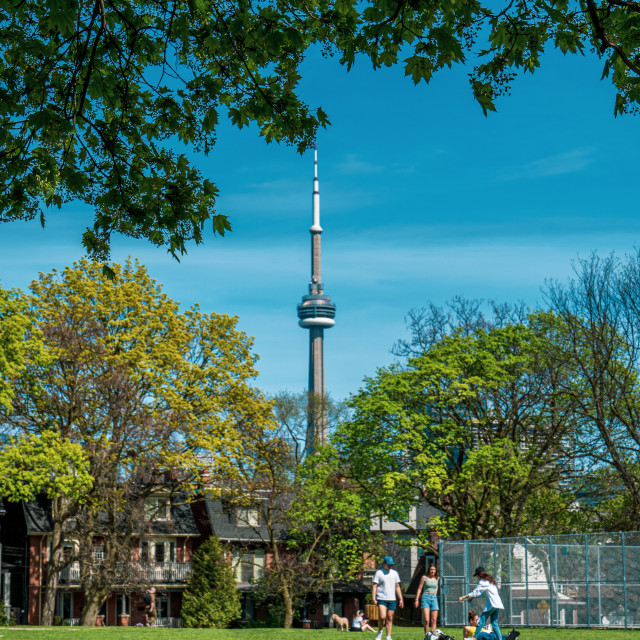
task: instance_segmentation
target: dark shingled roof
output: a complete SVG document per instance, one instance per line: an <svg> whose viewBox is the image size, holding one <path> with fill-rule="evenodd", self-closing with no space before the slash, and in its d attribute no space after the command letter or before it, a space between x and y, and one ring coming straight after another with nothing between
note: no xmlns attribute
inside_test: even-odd
<svg viewBox="0 0 640 640"><path fill-rule="evenodd" d="M28 501L22 502L23 506L27 531L27 534L48 533L52 532L53 526L51 515L51 500L44 495L40 495L33 501Z"/></svg>
<svg viewBox="0 0 640 640"><path fill-rule="evenodd" d="M191 505L185 502L185 495L180 495L173 498L171 505L171 517L170 521L158 521L153 523L153 533L160 534L189 535L200 535L192 512Z"/></svg>
<svg viewBox="0 0 640 640"><path fill-rule="evenodd" d="M177 496L172 499L170 520L164 521L154 521L151 533L169 535L200 535L194 519L190 504L186 503L183 496ZM27 534L50 533L53 527L51 515L51 500L42 495L34 501L23 502L27 530Z"/></svg>
<svg viewBox="0 0 640 640"><path fill-rule="evenodd" d="M260 522L259 527L245 526L238 522L236 515L236 507L233 505L227 505L221 499L215 500L205 500L206 509L213 535L222 541L253 542L261 542L268 539L268 531L264 522Z"/></svg>
<svg viewBox="0 0 640 640"><path fill-rule="evenodd" d="M417 507L416 513L417 527L419 529L429 529L429 523L432 518L443 515L443 512L436 508L424 502L420 502Z"/></svg>

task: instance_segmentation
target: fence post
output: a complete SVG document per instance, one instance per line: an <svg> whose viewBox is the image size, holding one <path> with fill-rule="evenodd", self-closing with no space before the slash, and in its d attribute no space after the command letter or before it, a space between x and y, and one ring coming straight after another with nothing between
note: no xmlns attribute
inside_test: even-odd
<svg viewBox="0 0 640 640"><path fill-rule="evenodd" d="M624 608L625 631L628 629L628 621L627 598L627 590L626 567L626 553L625 538L625 534L623 531L621 535L622 537L621 541L622 547L622 557L623 579Z"/></svg>
<svg viewBox="0 0 640 640"><path fill-rule="evenodd" d="M509 561L508 569L509 583L509 610L510 622L514 621L513 620L513 589L512 585L513 581L512 570L512 562L513 546L510 542L508 545Z"/></svg>
<svg viewBox="0 0 640 640"><path fill-rule="evenodd" d="M549 620L549 626L553 628L553 586L554 582L553 575L554 570L553 561L553 550L552 537L551 535L548 536L549 552L549 591L550 597Z"/></svg>
<svg viewBox="0 0 640 640"><path fill-rule="evenodd" d="M525 577L526 609L526 626L529 627L529 592L528 569L528 540L525 536L525 551L524 555L525 569Z"/></svg>
<svg viewBox="0 0 640 640"><path fill-rule="evenodd" d="M441 575L442 587L444 587L446 578L443 574L444 565L443 558L443 542L441 538L438 543L438 547L440 574ZM445 590L446 589L442 588L442 594L440 599L442 603L443 610L441 615L442 617L442 624L446 623L447 614L446 599L446 595ZM426 572L426 563L425 565L425 574Z"/></svg>
<svg viewBox="0 0 640 640"><path fill-rule="evenodd" d="M589 578L589 555L588 534L585 534L585 550L586 572L586 592L587 614L587 628L591 628L590 619L590 601Z"/></svg>
<svg viewBox="0 0 640 640"><path fill-rule="evenodd" d="M493 577L498 576L497 552L497 538L494 538L494 564Z"/></svg>

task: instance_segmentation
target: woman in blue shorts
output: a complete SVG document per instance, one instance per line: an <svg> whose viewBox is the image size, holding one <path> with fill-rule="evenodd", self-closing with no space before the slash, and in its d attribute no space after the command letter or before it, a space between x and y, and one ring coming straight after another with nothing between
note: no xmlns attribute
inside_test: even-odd
<svg viewBox="0 0 640 640"><path fill-rule="evenodd" d="M436 630L439 607L437 598L439 586L439 574L435 564L431 564L422 578L417 591L415 601L415 607L421 606L423 613L423 618L425 634L425 640L428 640L430 634Z"/></svg>

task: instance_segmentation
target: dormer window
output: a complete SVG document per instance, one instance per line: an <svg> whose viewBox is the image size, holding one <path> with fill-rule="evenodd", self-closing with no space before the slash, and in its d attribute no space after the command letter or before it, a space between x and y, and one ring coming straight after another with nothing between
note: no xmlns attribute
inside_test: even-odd
<svg viewBox="0 0 640 640"><path fill-rule="evenodd" d="M237 527L258 527L260 524L260 515L258 509L254 508L237 508Z"/></svg>
<svg viewBox="0 0 640 640"><path fill-rule="evenodd" d="M147 517L151 520L162 521L170 520L170 506L169 499L165 497L153 497L146 500Z"/></svg>

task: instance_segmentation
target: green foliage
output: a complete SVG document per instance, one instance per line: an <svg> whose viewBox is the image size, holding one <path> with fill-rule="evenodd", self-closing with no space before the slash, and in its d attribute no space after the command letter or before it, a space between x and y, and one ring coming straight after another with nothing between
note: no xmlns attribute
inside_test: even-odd
<svg viewBox="0 0 640 640"><path fill-rule="evenodd" d="M61 495L84 503L93 485L93 479L89 472L89 460L80 444L61 438L57 430L51 429L38 434L32 434L10 439L6 446L0 450L0 496L11 501L34 500L41 492L52 498Z"/></svg>
<svg viewBox="0 0 640 640"><path fill-rule="evenodd" d="M13 412L7 415L4 427L11 432L22 431L25 435L0 454L0 468L17 470L16 476L7 475L0 487L10 496L26 498L45 489L53 500L54 540L52 558L64 563L61 544L66 522L75 517L82 588L84 593L83 623L94 624L98 608L115 583L138 581L140 576L122 575L123 567L129 567L131 549L152 526L146 510L146 499L160 488L167 499L181 494L194 498L204 483L202 456L207 456L207 472L232 477L249 431L253 435L270 424L270 406L251 384L257 358L251 351L251 340L236 328L237 318L202 312L196 307L181 311L177 303L165 295L143 266L131 262L112 266L114 278L103 277L101 265L84 260L58 273L42 274L32 285L28 306L50 356L46 362L31 359L14 385ZM93 561L92 544L98 530L104 542L104 556L100 563ZM55 584L47 587L48 615L53 615Z"/></svg>
<svg viewBox="0 0 640 640"><path fill-rule="evenodd" d="M183 595L182 618L186 627L205 628L226 628L230 622L237 620L241 615L240 595L237 589L231 567L224 551L217 538L211 536L194 554L192 560L192 575L187 588Z"/></svg>
<svg viewBox="0 0 640 640"><path fill-rule="evenodd" d="M25 298L18 291L7 291L0 288L0 412L10 412L12 408L12 400L14 396L13 383L20 376L34 385L34 380L27 378L27 363L32 362L37 362L46 366L47 360L47 355L44 350L39 330L33 324Z"/></svg>
<svg viewBox="0 0 640 640"><path fill-rule="evenodd" d="M255 430L268 423L268 404L249 382L256 374L250 339L236 328L237 319L212 313L204 314L196 306L181 312L176 302L168 298L140 264L113 265L114 280L103 277L99 263L82 261L60 273L43 274L32 285L31 309L52 359L45 364L34 362L28 369L29 376L40 381L39 390L21 380L16 389L15 413L8 420L17 427L23 427L23 416L29 416L35 430L44 433L52 428L61 438L82 444L90 461L92 476L122 482L144 470L150 479L161 479L166 469L180 468L184 489L192 489L202 484L201 452L209 452L209 472L215 473L232 470L243 439L243 422L251 422ZM102 465L112 465L109 474Z"/></svg>
<svg viewBox="0 0 640 640"><path fill-rule="evenodd" d="M311 579L320 584L333 580L354 578L362 571L364 554L374 554L381 549L381 543L376 534L370 531L371 519L365 500L355 491L341 471L335 449L329 445L321 447L304 461L299 474L300 490L295 494L287 513L288 548L299 552L303 561L301 569L305 570L305 564L313 566Z"/></svg>
<svg viewBox="0 0 640 640"><path fill-rule="evenodd" d="M45 217L43 206L61 208L66 201L82 200L95 210L95 219L82 238L90 257L107 260L113 232L146 239L179 257L190 242L201 243L209 230L222 235L231 228L228 217L215 211L217 188L176 145L176 140L207 155L215 143L218 123L226 115L238 129L252 125L267 142L282 141L305 150L329 119L322 109L307 106L299 95L301 65L310 47L317 47L351 69L357 58L367 57L375 68L400 64L415 83L429 82L435 73L454 64L471 63L471 91L485 113L495 109L495 98L507 92L515 74L536 71L546 48L555 47L564 53L593 52L604 60L604 73L618 88L615 113L636 109L639 99L639 2L543 0L489 3L442 0L402 0L387 2L346 0L240 1L223 3L218 0L111 0L97 3L84 0L3 0L0 4L0 31L3 43L0 70L0 220Z"/></svg>
<svg viewBox="0 0 640 640"><path fill-rule="evenodd" d="M239 476L229 483L228 501L233 505L252 508L259 513L259 525L252 525L252 533L262 541L271 558L255 593L256 597L269 608L271 624L282 616L281 624L287 628L291 627L295 610L304 602L309 593L317 593L333 581L353 578L362 570L364 553L374 553L379 544L377 537L369 531L370 520L367 506L344 479L340 461L332 447L316 445L314 455L304 456L309 416L316 425L322 420L331 433L337 419L345 415L345 407L326 398L322 402L306 393L298 394L280 393L273 397L273 411L275 419L270 428L252 432L254 437L247 443Z"/></svg>
<svg viewBox="0 0 640 640"><path fill-rule="evenodd" d="M570 472L571 442L577 423L556 383L564 374L561 362L554 361L548 346L545 327L533 315L527 325L515 324L487 330L480 328L463 333L458 331L435 342L419 356L410 359L406 367L395 365L379 371L351 401L355 417L340 428L335 441L349 470L349 479L358 485L372 512L403 522L410 507L423 500L443 513L431 523L443 537L454 534L470 538L504 536L541 531L563 518L571 518L572 493L558 489L558 481ZM416 528L413 532L426 549L430 541Z"/></svg>

